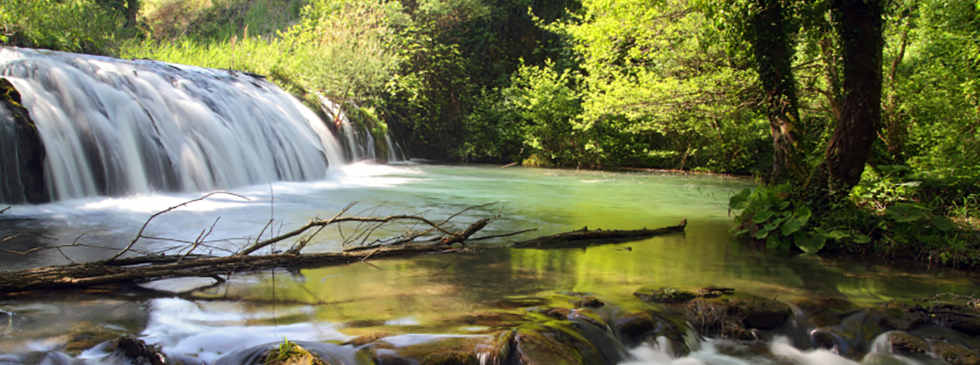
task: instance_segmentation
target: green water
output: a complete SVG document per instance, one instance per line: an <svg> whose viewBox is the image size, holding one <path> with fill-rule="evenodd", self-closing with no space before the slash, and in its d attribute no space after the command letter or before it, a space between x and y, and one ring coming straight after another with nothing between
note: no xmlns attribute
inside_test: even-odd
<svg viewBox="0 0 980 365"><path fill-rule="evenodd" d="M520 237L524 238L576 229L620 229L657 228L688 219L687 232L638 241L562 249L515 249L493 248L512 240L500 239L470 251L391 259L373 259L337 267L234 275L227 283L170 300L157 299L170 296L116 293L109 299L98 293L76 293L72 301L58 294L0 299L0 309L23 313L29 320L16 328L20 336L0 338L0 350L11 351L33 341L52 340L83 322L145 336L170 347L198 333L241 327L290 328L291 340L336 339L378 331L397 333L460 333L485 331L468 323L468 316L499 311L501 300L565 291L590 293L605 301L621 305L637 301L631 294L641 286L728 287L740 292L789 302L800 297L843 296L859 304L928 297L947 292L971 296L977 290L972 275L950 270L933 270L866 258L838 258L761 250L735 241L729 230L731 223L726 202L730 192L753 185L749 181L725 177L651 172L606 172L470 166L409 165L369 168L340 183L276 186L276 216L301 223L313 215L329 216L351 201L359 201L358 209L380 207L366 213L410 213L424 211L433 218L441 218L467 206L500 202L460 216L461 227L484 216L503 215L485 231L486 235L532 228L540 230ZM258 196L258 207L239 205L176 216L171 224L210 224L211 216L233 217L237 224L258 226L268 208ZM313 250L339 250L339 231L323 233ZM303 324L330 324L330 332L297 330ZM104 315L113 308L127 308L119 318ZM186 317L178 307L187 304L198 317Z"/></svg>

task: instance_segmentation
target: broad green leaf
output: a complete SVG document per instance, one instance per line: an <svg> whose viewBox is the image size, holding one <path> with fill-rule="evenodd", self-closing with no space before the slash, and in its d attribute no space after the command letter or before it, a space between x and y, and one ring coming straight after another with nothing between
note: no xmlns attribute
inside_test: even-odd
<svg viewBox="0 0 980 365"><path fill-rule="evenodd" d="M779 227L779 223L775 222L771 222L767 224L762 228L768 231L770 231L774 230Z"/></svg>
<svg viewBox="0 0 980 365"><path fill-rule="evenodd" d="M784 222L780 227L781 233L785 236L790 236L797 232L805 225L806 221L795 217Z"/></svg>
<svg viewBox="0 0 980 365"><path fill-rule="evenodd" d="M768 220L772 217L774 213L772 210L766 210L768 209L764 210L761 210L755 213L753 217L753 222L759 224L757 223L762 223Z"/></svg>
<svg viewBox="0 0 980 365"><path fill-rule="evenodd" d="M794 214L794 216L802 220L803 223L805 224L808 220L811 217L812 213L808 208L804 206L805 207L800 207Z"/></svg>
<svg viewBox="0 0 980 365"><path fill-rule="evenodd" d="M834 230L830 232L825 234L824 235L828 238L832 238L830 239L838 240L852 236L850 234L839 230Z"/></svg>
<svg viewBox="0 0 980 365"><path fill-rule="evenodd" d="M751 193L750 189L746 188L739 192L734 195L730 197L729 207L734 210L742 210L748 207L748 198Z"/></svg>
<svg viewBox="0 0 980 365"><path fill-rule="evenodd" d="M749 232L749 230L747 227L736 232L735 233L736 236L740 236L745 234Z"/></svg>
<svg viewBox="0 0 980 365"><path fill-rule="evenodd" d="M788 208L790 204L790 202L785 200L777 203L776 206L777 209L782 211Z"/></svg>
<svg viewBox="0 0 980 365"><path fill-rule="evenodd" d="M758 239L766 239L769 235L770 231L769 230L759 229L755 234L755 238Z"/></svg>
<svg viewBox="0 0 980 365"><path fill-rule="evenodd" d="M899 203L886 208L885 213L885 217L890 219L898 223L905 223L918 220L926 216L926 212L912 205Z"/></svg>
<svg viewBox="0 0 980 365"><path fill-rule="evenodd" d="M769 249L775 249L779 247L780 243L780 241L776 235L773 235L769 236L766 242L766 247Z"/></svg>
<svg viewBox="0 0 980 365"><path fill-rule="evenodd" d="M819 234L810 234L802 232L798 232L793 236L795 245L803 251L807 253L813 253L817 252L824 247L826 240L826 236Z"/></svg>
<svg viewBox="0 0 980 365"><path fill-rule="evenodd" d="M855 243L862 244L868 243L872 240L869 236L862 234L858 233L853 235L853 240Z"/></svg>
<svg viewBox="0 0 980 365"><path fill-rule="evenodd" d="M930 221L933 226L938 229L944 232L953 230L957 228L955 224L951 221L944 217L938 216L930 216Z"/></svg>

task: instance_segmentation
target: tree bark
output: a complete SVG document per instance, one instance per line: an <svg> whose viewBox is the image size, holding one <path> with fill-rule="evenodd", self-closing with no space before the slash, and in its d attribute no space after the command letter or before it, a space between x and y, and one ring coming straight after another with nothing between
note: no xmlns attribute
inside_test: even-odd
<svg viewBox="0 0 980 365"><path fill-rule="evenodd" d="M825 154L824 164L829 179L840 181L839 188L847 191L859 182L878 130L881 117L883 22L884 0L836 0L832 2L834 20L841 40L843 63L843 98L841 108L841 114Z"/></svg>
<svg viewBox="0 0 980 365"><path fill-rule="evenodd" d="M806 166L800 147L802 139L799 127L798 101L792 69L793 50L789 43L782 0L756 0L754 5L758 8L751 19L752 29L751 38L756 65L765 94L766 110L773 138L774 158L770 181L775 182L789 181L804 182L806 175Z"/></svg>

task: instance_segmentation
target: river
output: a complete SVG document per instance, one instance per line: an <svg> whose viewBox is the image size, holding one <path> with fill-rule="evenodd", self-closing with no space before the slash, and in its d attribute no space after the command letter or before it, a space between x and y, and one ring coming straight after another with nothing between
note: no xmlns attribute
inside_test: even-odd
<svg viewBox="0 0 980 365"><path fill-rule="evenodd" d="M0 362L29 363L55 352L86 361L104 361L106 355L95 340L129 333L161 347L166 354L209 363L236 349L287 339L298 341L346 341L357 336L380 332L403 336L400 341L422 341L436 334L483 335L491 328L465 319L481 313L495 313L507 299L542 297L561 292L589 293L611 305L636 301L632 293L641 286L726 287L751 295L788 302L795 299L840 296L864 306L900 299L927 298L943 292L972 295L976 284L956 271L901 266L893 263L759 250L734 241L726 202L730 193L753 184L743 179L707 175L658 172L613 172L468 165L439 165L422 162L387 165L360 163L343 166L323 181L273 183L230 190L238 196L222 195L189 205L152 220L147 235L191 241L214 224L208 248L215 254L241 246L243 237L254 238L271 219L275 231L288 230L316 216L329 217L356 200L352 215L421 214L438 219L472 205L495 204L470 211L457 218L462 226L483 217L501 215L484 233L488 235L533 228L524 238L582 228L631 229L672 225L685 218L689 222L684 233L631 242L562 249L487 249L395 259L372 260L336 267L232 275L226 283L178 295L135 288L122 291L78 291L7 296L0 300L0 309L14 313L0 341ZM149 215L201 195L194 193L81 198L34 206L18 205L0 216L3 236L27 230L51 239L23 239L22 245L76 242L119 248L129 242ZM3 253L0 259L7 270L81 260L110 256L115 250L72 249L44 251L24 257ZM724 342L710 341L689 356L677 359L646 344L633 351L635 361L652 364L684 360L729 363L738 359ZM768 358L822 356L844 364L846 360L834 354L805 353L778 341L771 343ZM341 251L342 234L333 229L322 233L311 246L312 251ZM179 292L210 283L195 279L174 279L143 286ZM144 250L161 250L175 243L148 239L137 246ZM520 238L504 238L484 244L491 248Z"/></svg>

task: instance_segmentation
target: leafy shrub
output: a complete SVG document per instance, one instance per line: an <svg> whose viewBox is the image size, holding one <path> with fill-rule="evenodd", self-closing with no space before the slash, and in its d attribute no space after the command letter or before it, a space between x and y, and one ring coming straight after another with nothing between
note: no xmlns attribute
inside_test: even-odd
<svg viewBox="0 0 980 365"><path fill-rule="evenodd" d="M115 55L119 41L136 35L137 30L124 28L126 21L124 15L112 9L101 6L94 0L0 0L0 44L16 46L105 55Z"/></svg>

